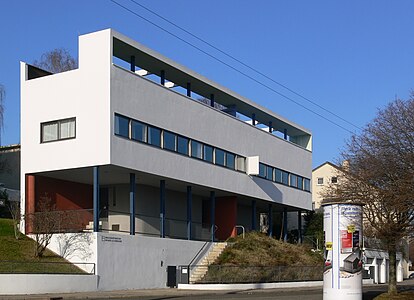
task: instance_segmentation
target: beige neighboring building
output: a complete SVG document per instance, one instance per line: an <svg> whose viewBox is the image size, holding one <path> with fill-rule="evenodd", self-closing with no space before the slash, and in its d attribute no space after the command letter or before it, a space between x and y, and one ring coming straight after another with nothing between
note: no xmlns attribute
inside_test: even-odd
<svg viewBox="0 0 414 300"><path fill-rule="evenodd" d="M312 170L312 206L313 210L319 209L323 198L321 194L323 190L331 184L337 184L341 179L341 172L338 166L330 162L325 162Z"/></svg>

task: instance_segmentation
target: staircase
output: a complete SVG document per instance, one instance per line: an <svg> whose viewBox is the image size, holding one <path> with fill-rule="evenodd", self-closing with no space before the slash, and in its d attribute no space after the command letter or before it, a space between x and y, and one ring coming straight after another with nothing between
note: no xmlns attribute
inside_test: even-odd
<svg viewBox="0 0 414 300"><path fill-rule="evenodd" d="M226 248L227 244L228 243L223 242L219 243L218 241L217 243L213 243L210 250L206 256L198 263L197 264L194 268L190 270L190 274L189 283L195 283L200 280L204 277L208 270L208 266L215 262L216 260L224 250Z"/></svg>

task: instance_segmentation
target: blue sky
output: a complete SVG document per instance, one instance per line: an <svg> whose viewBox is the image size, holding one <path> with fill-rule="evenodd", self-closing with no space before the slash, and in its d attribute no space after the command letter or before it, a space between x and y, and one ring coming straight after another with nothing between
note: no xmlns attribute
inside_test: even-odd
<svg viewBox="0 0 414 300"><path fill-rule="evenodd" d="M361 128L375 116L377 109L385 105L396 97L407 98L414 87L414 22L414 1L281 1L213 0L205 1L183 0L172 1L152 0L135 0L258 70ZM0 0L0 82L6 89L4 130L2 134L1 145L20 143L19 122L19 61L33 62L45 52L60 47L68 49L73 56L77 57L77 35L111 27L170 58L305 127L313 132L313 167L327 161L336 161L350 133L273 93L124 10L109 0L35 1L10 1ZM254 76L273 88L351 130L358 130L250 71L154 16L128 0L115 0L221 59Z"/></svg>

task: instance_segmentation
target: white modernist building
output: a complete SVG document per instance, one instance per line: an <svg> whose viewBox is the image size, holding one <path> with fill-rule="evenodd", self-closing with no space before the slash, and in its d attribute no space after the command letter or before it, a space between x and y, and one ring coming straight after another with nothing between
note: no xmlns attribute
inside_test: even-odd
<svg viewBox="0 0 414 300"><path fill-rule="evenodd" d="M312 209L310 184L312 151L312 137L310 131L180 65L113 30L110 29L79 36L79 68L66 72L53 74L21 62L21 178L22 210L28 216L40 216L45 209L57 210L65 221L60 222L59 231L69 233L87 232L93 237L88 245L91 251L87 256L72 258L95 263L100 289L115 289L165 286L167 265L188 264L199 251L206 241L220 241L238 233L236 229L259 230L260 225L267 226L269 235L287 232L286 212L299 212ZM24 226L27 235L35 231L30 217Z"/></svg>

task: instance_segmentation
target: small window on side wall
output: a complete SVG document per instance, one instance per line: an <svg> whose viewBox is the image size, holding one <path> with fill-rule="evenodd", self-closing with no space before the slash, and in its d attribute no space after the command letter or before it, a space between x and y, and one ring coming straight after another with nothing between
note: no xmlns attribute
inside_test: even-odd
<svg viewBox="0 0 414 300"><path fill-rule="evenodd" d="M335 176L331 178L331 183L333 184L337 184L338 182L338 178Z"/></svg>
<svg viewBox="0 0 414 300"><path fill-rule="evenodd" d="M129 138L129 118L123 116L117 115L115 115L115 133L116 135L124 137Z"/></svg>
<svg viewBox="0 0 414 300"><path fill-rule="evenodd" d="M323 185L324 183L323 177L318 177L317 180L317 185Z"/></svg>
<svg viewBox="0 0 414 300"><path fill-rule="evenodd" d="M70 118L48 122L41 123L41 143L43 143L61 140L72 139L76 137L76 118Z"/></svg>

